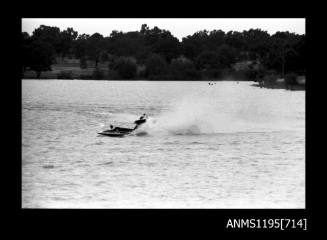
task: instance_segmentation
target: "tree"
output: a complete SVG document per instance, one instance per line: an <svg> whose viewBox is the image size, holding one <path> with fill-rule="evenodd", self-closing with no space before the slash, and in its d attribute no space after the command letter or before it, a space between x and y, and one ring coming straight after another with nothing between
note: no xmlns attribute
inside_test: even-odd
<svg viewBox="0 0 327 240"><path fill-rule="evenodd" d="M201 69L201 74L211 77L221 75L219 72L231 70L231 65L239 61L251 60L256 62L267 70L274 70L280 72L284 75L290 72L305 74L305 36L287 32L278 32L271 36L267 32L260 29L251 29L243 32L215 30L208 32L207 30L199 31L183 38L181 42L168 31L155 27L151 29L144 23L139 31L124 32L113 30L109 36L105 37L98 33L91 35L84 34L80 35L70 27L62 31L58 28L42 25L34 31L30 37L27 33L22 33L22 72L29 67L36 68L40 75L43 70L50 69L52 64L58 56L64 57L72 53L79 59L82 68L86 67L86 60L93 60L96 68L100 62L111 62L113 73L120 72L122 78L132 79L136 76L136 62L145 66L147 71L141 70L150 78L167 78L170 74L180 79L192 75L196 76ZM190 71L185 70L185 66L190 67Z"/></svg>
<svg viewBox="0 0 327 240"><path fill-rule="evenodd" d="M136 77L137 71L137 65L135 61L133 59L125 57L119 57L119 58L115 60L112 64L109 65L109 71L112 70L117 71L117 72L122 79L132 79Z"/></svg>
<svg viewBox="0 0 327 240"><path fill-rule="evenodd" d="M167 62L170 63L172 59L178 57L180 53L179 48L179 40L171 35L171 33L167 31L163 31L160 35L156 42L153 43L152 50L155 53L159 54L164 57Z"/></svg>
<svg viewBox="0 0 327 240"><path fill-rule="evenodd" d="M74 40L77 38L78 34L78 32L73 30L73 28L67 28L67 29L61 32L60 33L60 51L63 59L72 49Z"/></svg>
<svg viewBox="0 0 327 240"><path fill-rule="evenodd" d="M145 62L146 72L146 77L148 77L150 79L154 79L163 78L163 74L164 76L167 72L167 67L168 67L167 63L164 58L157 54L153 54L149 56L148 57Z"/></svg>
<svg viewBox="0 0 327 240"><path fill-rule="evenodd" d="M287 89L289 85L295 85L299 84L297 82L297 75L294 73L289 73L285 75L285 82Z"/></svg>
<svg viewBox="0 0 327 240"><path fill-rule="evenodd" d="M143 24L142 23L140 32L143 36L144 35L149 31L149 26L148 28L147 24Z"/></svg>
<svg viewBox="0 0 327 240"><path fill-rule="evenodd" d="M236 50L232 47L229 46L225 44L221 45L217 51L218 56L219 66L223 68L230 68L232 64L233 64L236 62L237 54Z"/></svg>
<svg viewBox="0 0 327 240"><path fill-rule="evenodd" d="M73 43L73 51L76 58L79 59L85 58L86 56L87 43L90 36L86 34L81 34L83 35L79 35L75 41Z"/></svg>
<svg viewBox="0 0 327 240"><path fill-rule="evenodd" d="M216 50L225 43L225 32L221 30L214 30L210 32L208 36L206 47L207 50Z"/></svg>
<svg viewBox="0 0 327 240"><path fill-rule="evenodd" d="M95 62L95 67L97 67L100 60L101 53L102 54L105 50L105 43L104 39L102 35L98 33L96 33L92 35L87 39L86 50L86 54L89 58Z"/></svg>
<svg viewBox="0 0 327 240"><path fill-rule="evenodd" d="M182 58L173 59L170 65L170 70L171 78L174 80L199 80L201 77L199 70L198 72L195 66L191 60L184 58L180 57Z"/></svg>
<svg viewBox="0 0 327 240"><path fill-rule="evenodd" d="M136 57L141 56L145 49L144 37L141 33L137 32L119 33L113 32L110 37L105 39L106 43L106 51L112 54L119 56L124 56L126 57L131 56Z"/></svg>
<svg viewBox="0 0 327 240"><path fill-rule="evenodd" d="M31 70L36 72L37 78L40 78L41 72L44 71L51 71L51 66L54 60L55 52L55 50L51 44L46 42L34 40L31 44L28 50L28 56L29 60L28 62L28 66Z"/></svg>
<svg viewBox="0 0 327 240"><path fill-rule="evenodd" d="M286 71L286 66L288 57L292 55L296 55L297 54L295 50L294 49L294 45L296 41L295 38L295 34L291 34L288 32L276 32L271 38L270 55L271 63L281 67L280 68L280 70L282 77L283 78L284 78Z"/></svg>
<svg viewBox="0 0 327 240"><path fill-rule="evenodd" d="M305 46L305 35L297 35L292 43L292 47L293 51L289 52L289 53L286 58L287 63L285 67L285 72L294 72L299 74L302 75L305 73Z"/></svg>
<svg viewBox="0 0 327 240"><path fill-rule="evenodd" d="M224 37L225 41L224 42L228 45L236 49L240 52L240 51L244 50L244 41L245 43L242 33L235 31L229 31Z"/></svg>
<svg viewBox="0 0 327 240"><path fill-rule="evenodd" d="M96 67L93 72L92 75L93 79L97 80L101 80L104 79L104 72L100 69L97 67Z"/></svg>
<svg viewBox="0 0 327 240"><path fill-rule="evenodd" d="M41 41L48 44L52 45L52 46L57 54L61 54L62 52L61 42L60 35L60 29L57 27L53 27L42 25L41 26L33 31L33 35L32 36L33 40L37 41Z"/></svg>
<svg viewBox="0 0 327 240"><path fill-rule="evenodd" d="M31 39L28 33L27 32L23 32L22 35L21 42L22 60L22 72L24 73L26 69L26 68L29 64L29 49L31 41Z"/></svg>
<svg viewBox="0 0 327 240"><path fill-rule="evenodd" d="M249 52L256 53L248 55L253 57L250 58L250 60L256 60L260 58L264 57L267 51L267 46L270 36L268 32L260 29L251 29L247 31L243 31L242 35L243 35L244 40L245 44L244 46L244 50Z"/></svg>
<svg viewBox="0 0 327 240"><path fill-rule="evenodd" d="M212 69L216 69L220 68L220 64L219 59L220 57L217 51L204 50L204 51L200 53L196 59L196 66L201 70Z"/></svg>
<svg viewBox="0 0 327 240"><path fill-rule="evenodd" d="M156 26L151 30L146 24L142 24L138 37L142 41L139 41L139 46L143 46L139 49L138 56L143 59L139 60L144 60L148 56L153 53L160 54L169 63L174 58L178 57L180 53L180 43L178 39L172 35L170 31L160 29Z"/></svg>
<svg viewBox="0 0 327 240"><path fill-rule="evenodd" d="M83 69L87 69L88 65L87 66L87 61L85 57L82 57L80 60L80 68Z"/></svg>
<svg viewBox="0 0 327 240"><path fill-rule="evenodd" d="M149 29L145 27L144 30L146 30L142 33L144 33L145 43L147 45L153 45L157 42L160 37L164 32L164 31L160 29L156 26L152 29Z"/></svg>
<svg viewBox="0 0 327 240"><path fill-rule="evenodd" d="M193 61L198 57L200 53L207 49L206 46L209 38L208 33L209 32L205 30L203 31L199 31L195 33L191 36L188 36L182 39L181 48L181 53L186 57Z"/></svg>

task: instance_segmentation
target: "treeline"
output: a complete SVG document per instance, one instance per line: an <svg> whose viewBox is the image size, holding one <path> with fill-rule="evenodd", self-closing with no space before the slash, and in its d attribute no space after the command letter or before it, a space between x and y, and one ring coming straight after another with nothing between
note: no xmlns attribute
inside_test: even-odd
<svg viewBox="0 0 327 240"><path fill-rule="evenodd" d="M199 31L190 36L184 37L181 42L168 31L155 27L151 29L144 23L139 31L127 32L112 31L109 36L104 36L98 33L92 35L80 34L72 28L61 31L58 27L42 26L34 30L31 36L27 32L22 32L22 73L28 70L35 71L39 78L42 71L51 71L51 66L56 63L56 58L74 58L79 59L81 70L89 67L95 68L93 76L98 79L104 78L115 79L142 79L165 80L184 80L219 79L229 76L234 76L248 80L256 80L267 72L273 72L283 77L286 73L305 74L305 35L300 35L288 32L277 32L272 35L265 31L258 29L251 29L243 32L231 31L226 33L220 30L206 31ZM108 63L107 73L98 68L99 63ZM90 60L94 64L90 67Z"/></svg>

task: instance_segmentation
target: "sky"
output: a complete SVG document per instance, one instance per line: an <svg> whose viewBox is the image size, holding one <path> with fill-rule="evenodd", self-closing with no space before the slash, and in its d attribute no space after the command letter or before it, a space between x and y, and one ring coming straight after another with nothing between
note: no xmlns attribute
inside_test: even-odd
<svg viewBox="0 0 327 240"><path fill-rule="evenodd" d="M80 34L89 34L91 35L97 32L101 34L105 37L109 36L112 31L116 30L124 32L134 31L138 31L141 29L141 25L145 23L151 28L156 26L161 29L169 30L172 34L180 40L185 37L201 30L206 30L210 31L215 30L222 30L226 32L231 31L240 31L259 28L266 31L270 34L273 34L278 31L287 31L299 34L305 34L305 18L222 18L51 18L24 18L22 21L22 31L30 34L41 25L54 26L58 27L62 30L71 27Z"/></svg>

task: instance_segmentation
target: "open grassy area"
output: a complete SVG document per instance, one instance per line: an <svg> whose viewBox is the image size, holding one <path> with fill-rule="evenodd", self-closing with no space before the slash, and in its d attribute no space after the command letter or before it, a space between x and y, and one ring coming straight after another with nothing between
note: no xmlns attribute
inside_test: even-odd
<svg viewBox="0 0 327 240"><path fill-rule="evenodd" d="M94 62L89 62L88 60L88 65L89 67L85 69L81 69L79 63L75 63L60 61L58 61L58 63L51 65L52 71L50 71L42 72L40 78L47 79L57 79L59 75L63 73L61 72L71 72L71 75L73 79L84 79L92 75L95 69L94 64L95 66ZM108 73L108 62L103 62L105 63L100 63L98 64L98 68L102 70L106 76ZM36 78L36 72L32 71L26 71L23 78Z"/></svg>

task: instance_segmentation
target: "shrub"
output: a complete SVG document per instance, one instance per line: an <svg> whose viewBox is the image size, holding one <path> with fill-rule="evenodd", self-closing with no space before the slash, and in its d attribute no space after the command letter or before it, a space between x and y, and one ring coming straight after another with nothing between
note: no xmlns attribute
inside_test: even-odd
<svg viewBox="0 0 327 240"><path fill-rule="evenodd" d="M109 67L109 71L113 70L117 72L119 76L123 79L135 79L137 74L137 64L130 58L124 57L120 57L114 61Z"/></svg>
<svg viewBox="0 0 327 240"><path fill-rule="evenodd" d="M118 73L117 71L113 70L109 70L108 77L108 79L113 80L117 80L121 79L121 77Z"/></svg>
<svg viewBox="0 0 327 240"><path fill-rule="evenodd" d="M79 77L79 79L82 79L89 80L93 79L93 76L88 74L81 74Z"/></svg>
<svg viewBox="0 0 327 240"><path fill-rule="evenodd" d="M257 79L258 74L258 70L252 69L249 69L245 70L245 77L247 80L251 80L253 81Z"/></svg>
<svg viewBox="0 0 327 240"><path fill-rule="evenodd" d="M83 69L87 69L88 65L87 66L87 61L85 57L84 57L80 59L80 68Z"/></svg>
<svg viewBox="0 0 327 240"><path fill-rule="evenodd" d="M168 73L167 72L167 64L164 58L157 54L152 54L146 59L145 64L145 71L144 73L147 78L156 80L161 78Z"/></svg>
<svg viewBox="0 0 327 240"><path fill-rule="evenodd" d="M270 84L275 83L278 78L278 75L276 71L274 70L268 70L265 74L264 79L263 77L264 82Z"/></svg>
<svg viewBox="0 0 327 240"><path fill-rule="evenodd" d="M195 67L192 61L189 60L173 59L170 65L170 77L174 80L198 80L201 78L201 74L200 73Z"/></svg>
<svg viewBox="0 0 327 240"><path fill-rule="evenodd" d="M104 79L104 72L100 69L99 68L95 68L92 75L93 79L97 80L101 80Z"/></svg>
<svg viewBox="0 0 327 240"><path fill-rule="evenodd" d="M146 70L144 69L142 69L138 71L138 78L141 79L147 79Z"/></svg>
<svg viewBox="0 0 327 240"><path fill-rule="evenodd" d="M297 83L297 74L293 73L289 73L285 75L284 80L285 78L285 83L288 85L296 85Z"/></svg>
<svg viewBox="0 0 327 240"><path fill-rule="evenodd" d="M224 71L221 69L206 69L202 71L202 75L203 79L209 80L210 79L220 79L222 78L224 74L223 75Z"/></svg>
<svg viewBox="0 0 327 240"><path fill-rule="evenodd" d="M248 68L250 69L246 69L238 70L232 73L232 74L236 79L243 80L256 81L260 81L264 76L263 72L259 71L261 70L252 69Z"/></svg>
<svg viewBox="0 0 327 240"><path fill-rule="evenodd" d="M204 50L196 57L195 61L197 68L202 69L215 69L220 67L219 56L217 51L214 51Z"/></svg>
<svg viewBox="0 0 327 240"><path fill-rule="evenodd" d="M237 53L235 48L229 46L229 45L224 44L220 46L217 51L218 53L220 66L224 68L229 68L230 66L236 62Z"/></svg>
<svg viewBox="0 0 327 240"><path fill-rule="evenodd" d="M58 79L73 79L73 75L72 71L61 71L57 76Z"/></svg>

